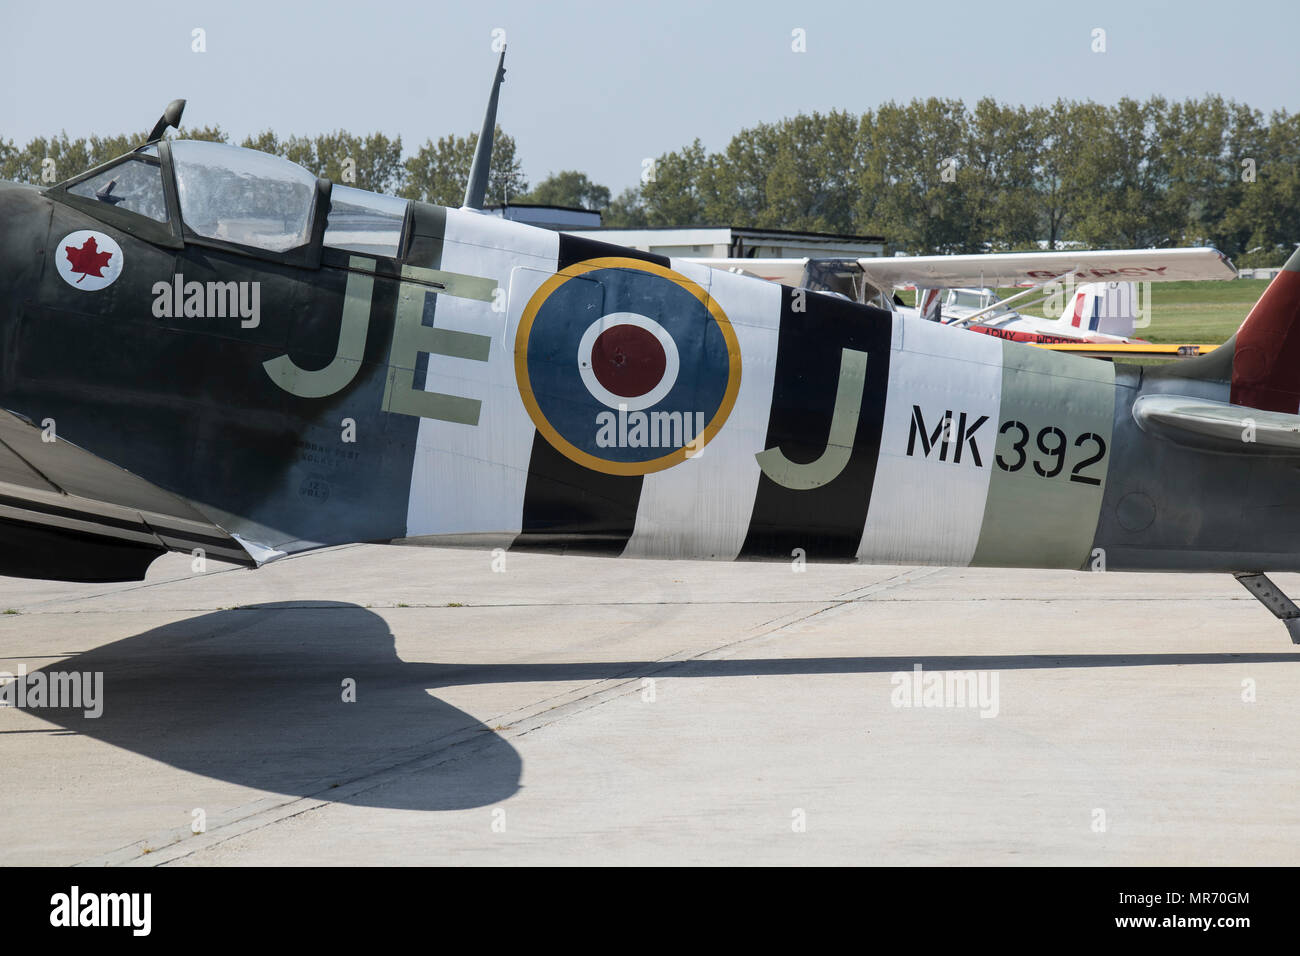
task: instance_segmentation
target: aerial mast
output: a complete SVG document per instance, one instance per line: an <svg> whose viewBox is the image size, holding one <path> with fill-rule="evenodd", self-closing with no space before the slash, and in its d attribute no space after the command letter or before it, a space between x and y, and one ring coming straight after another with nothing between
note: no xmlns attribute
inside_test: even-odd
<svg viewBox="0 0 1300 956"><path fill-rule="evenodd" d="M472 166L464 197L463 206L470 209L482 209L485 199L493 147L499 91L506 72L504 67L505 47L503 46L500 54L482 127L477 143Z"/></svg>

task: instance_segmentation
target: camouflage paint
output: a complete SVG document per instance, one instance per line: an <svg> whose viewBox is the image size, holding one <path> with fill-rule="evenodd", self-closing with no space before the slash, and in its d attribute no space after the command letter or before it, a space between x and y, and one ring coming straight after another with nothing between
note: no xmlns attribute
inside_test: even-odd
<svg viewBox="0 0 1300 956"><path fill-rule="evenodd" d="M1103 497L1106 470L1109 463L1114 405L1114 366L1108 362L1063 356L1017 343L1003 342L1002 396L997 436L979 541L971 565L1082 569L1089 557ZM1085 463L1103 449L1105 453L1090 465ZM1051 453L1063 442L1061 455Z"/></svg>

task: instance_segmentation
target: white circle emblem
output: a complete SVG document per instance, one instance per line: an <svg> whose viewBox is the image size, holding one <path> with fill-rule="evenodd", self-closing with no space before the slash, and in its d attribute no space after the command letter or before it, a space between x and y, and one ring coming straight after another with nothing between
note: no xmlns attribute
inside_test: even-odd
<svg viewBox="0 0 1300 956"><path fill-rule="evenodd" d="M99 291L113 284L120 275L123 268L123 255L120 247L114 239L102 232L94 230L79 230L68 235L58 242L54 250L58 274L72 287L82 291Z"/></svg>
<svg viewBox="0 0 1300 956"><path fill-rule="evenodd" d="M582 381L594 398L612 408L623 406L629 411L641 410L657 404L671 391L676 382L680 366L680 359L676 343L666 329L656 321L645 316L628 312L617 312L603 316L591 324L581 337L577 352L578 366ZM657 339L664 350L665 368L662 378L654 388L640 396L624 397L607 390L598 380L591 364L592 349L598 336L605 331L620 325L631 325L646 330Z"/></svg>

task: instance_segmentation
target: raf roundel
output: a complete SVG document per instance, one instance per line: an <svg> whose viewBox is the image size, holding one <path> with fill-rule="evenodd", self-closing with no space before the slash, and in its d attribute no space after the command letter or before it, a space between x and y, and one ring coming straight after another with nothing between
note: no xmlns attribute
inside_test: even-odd
<svg viewBox="0 0 1300 956"><path fill-rule="evenodd" d="M724 424L737 398L742 363L735 333L725 313L700 285L663 265L629 258L612 257L589 260L567 267L545 282L526 305L516 337L515 366L521 397L538 431L562 454L587 468L614 475L641 475L668 468L698 454Z"/></svg>
<svg viewBox="0 0 1300 956"><path fill-rule="evenodd" d="M599 401L615 411L623 404L627 410L639 411L657 404L673 389L680 370L680 358L675 341L663 326L646 316L628 312L605 315L589 326L579 343L577 357L579 372L589 392Z"/></svg>
<svg viewBox="0 0 1300 956"><path fill-rule="evenodd" d="M121 248L113 238L100 231L92 230L79 230L64 237L55 247L55 258L57 271L64 281L79 291L94 292L110 287L121 274L125 262Z"/></svg>

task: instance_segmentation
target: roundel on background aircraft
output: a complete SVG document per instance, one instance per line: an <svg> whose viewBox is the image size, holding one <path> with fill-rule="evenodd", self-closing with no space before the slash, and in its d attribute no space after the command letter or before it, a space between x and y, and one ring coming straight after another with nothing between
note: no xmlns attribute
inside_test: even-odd
<svg viewBox="0 0 1300 956"><path fill-rule="evenodd" d="M546 281L526 304L516 337L515 370L521 397L537 429L561 454L586 467L609 474L640 475L668 468L700 453L724 424L736 400L741 376L741 357L735 333L725 313L701 286L679 273L655 263L612 256L573 264Z"/></svg>

